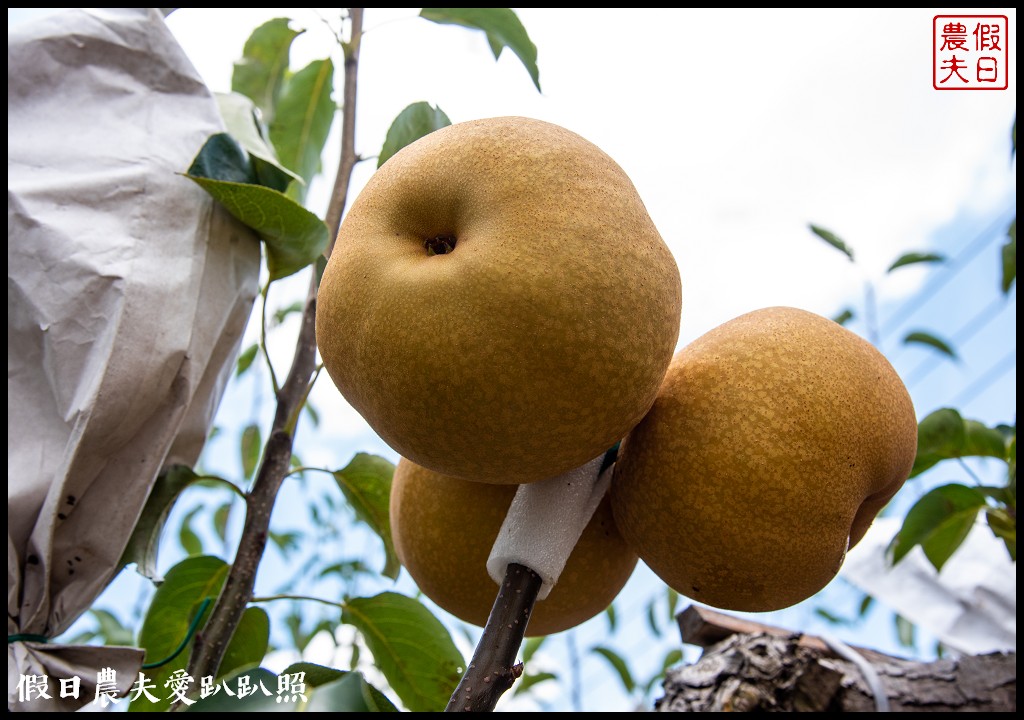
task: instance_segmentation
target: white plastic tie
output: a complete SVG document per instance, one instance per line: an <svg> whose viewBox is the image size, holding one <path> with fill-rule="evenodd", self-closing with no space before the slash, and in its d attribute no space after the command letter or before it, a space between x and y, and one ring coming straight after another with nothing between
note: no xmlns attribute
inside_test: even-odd
<svg viewBox="0 0 1024 720"><path fill-rule="evenodd" d="M572 551L610 484L613 465L601 472L604 454L562 475L519 487L493 546L487 565L488 574L500 585L503 581L509 563L516 563L533 569L542 579L542 586L537 598L542 601L555 585Z"/></svg>

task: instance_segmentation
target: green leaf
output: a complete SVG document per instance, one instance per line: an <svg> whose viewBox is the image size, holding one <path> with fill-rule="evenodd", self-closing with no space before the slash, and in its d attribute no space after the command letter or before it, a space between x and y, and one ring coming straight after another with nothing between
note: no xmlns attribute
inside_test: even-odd
<svg viewBox="0 0 1024 720"><path fill-rule="evenodd" d="M945 262L947 258L944 255L932 253L924 253L913 252L902 255L887 269L887 273L899 268L914 264L925 263L940 263Z"/></svg>
<svg viewBox="0 0 1024 720"><path fill-rule="evenodd" d="M219 181L248 184L260 184L249 155L236 139L225 133L217 133L209 137L193 161L187 173L190 176L201 177Z"/></svg>
<svg viewBox="0 0 1024 720"><path fill-rule="evenodd" d="M232 507L231 501L227 501L222 504L214 511L213 518L213 523L214 529L219 538L222 542L226 542L226 533Z"/></svg>
<svg viewBox="0 0 1024 720"><path fill-rule="evenodd" d="M398 710L385 695L368 683L360 672L349 672L339 679L318 687L310 696L309 703L305 709L310 712L398 712Z"/></svg>
<svg viewBox="0 0 1024 720"><path fill-rule="evenodd" d="M1011 560L1016 562L1016 515L1005 508L986 508L986 519L993 534L1004 542Z"/></svg>
<svg viewBox="0 0 1024 720"><path fill-rule="evenodd" d="M526 638L522 647L522 661L524 664L529 662L537 651L549 636L536 636L534 637Z"/></svg>
<svg viewBox="0 0 1024 720"><path fill-rule="evenodd" d="M261 433L258 425L254 423L244 428L240 441L240 456L244 477L248 478L252 477L258 465L262 451Z"/></svg>
<svg viewBox="0 0 1024 720"><path fill-rule="evenodd" d="M1007 449L1005 439L998 429L988 427L977 420L964 420L965 430L965 438L962 455L967 456L977 456L998 458L1005 460Z"/></svg>
<svg viewBox="0 0 1024 720"><path fill-rule="evenodd" d="M293 712L297 710L295 703L277 702L277 676L265 668L259 667L230 674L220 683L222 687L217 693L196 701L193 705L188 706L185 712L233 713ZM244 697L238 697L239 684L256 689L255 692ZM156 709L152 704L148 707L142 706L141 710ZM227 686L234 694L228 695L223 686Z"/></svg>
<svg viewBox="0 0 1024 720"><path fill-rule="evenodd" d="M295 38L304 31L291 30L289 18L274 18L255 29L244 45L242 58L234 63L231 90L251 98L263 114L265 123L273 122L278 97L289 63L290 47Z"/></svg>
<svg viewBox="0 0 1024 720"><path fill-rule="evenodd" d="M330 667L308 662L297 662L287 667L281 674L290 674L304 673L304 680L305 684L311 687L317 687L331 683L344 677L349 674L349 672Z"/></svg>
<svg viewBox="0 0 1024 720"><path fill-rule="evenodd" d="M314 427L319 427L320 423L320 416L315 406L307 398L307 400L303 407L309 416Z"/></svg>
<svg viewBox="0 0 1024 720"><path fill-rule="evenodd" d="M321 170L321 155L334 118L336 106L332 99L333 77L334 66L331 60L316 60L286 80L278 103L275 117L269 128L270 137L283 164L300 175L307 184L298 189L292 196L301 203L304 199L306 186Z"/></svg>
<svg viewBox="0 0 1024 720"><path fill-rule="evenodd" d="M900 615L895 615L895 623L898 641L905 647L912 648L915 644L915 628L912 622Z"/></svg>
<svg viewBox="0 0 1024 720"><path fill-rule="evenodd" d="M378 168L403 148L436 130L451 125L449 118L439 107L433 107L426 102L416 102L403 109L391 124L378 157Z"/></svg>
<svg viewBox="0 0 1024 720"><path fill-rule="evenodd" d="M179 540L187 555L192 556L201 555L203 551L202 541L191 527L192 521L197 514L203 509L202 506L197 506L189 511L183 519L179 531Z"/></svg>
<svg viewBox="0 0 1024 720"><path fill-rule="evenodd" d="M279 532L270 530L268 533L268 537L281 551L286 558L294 552L299 549L301 534L293 532Z"/></svg>
<svg viewBox="0 0 1024 720"><path fill-rule="evenodd" d="M529 692L531 688L540 683L551 680L557 680L557 675L549 672L541 672L532 674L524 674L514 686L513 696L517 696Z"/></svg>
<svg viewBox="0 0 1024 720"><path fill-rule="evenodd" d="M822 607L815 608L814 613L827 622L834 625L839 625L847 623L843 618Z"/></svg>
<svg viewBox="0 0 1024 720"><path fill-rule="evenodd" d="M614 632L616 628L617 622L616 611L613 603L606 608L605 612L608 623L608 628L609 632Z"/></svg>
<svg viewBox="0 0 1024 720"><path fill-rule="evenodd" d="M317 260L327 247L329 236L328 228L320 219L290 198L276 190L258 185L215 180L189 172L187 176L202 187L219 202L236 218L254 230L267 245L267 262L271 280L277 280L295 273Z"/></svg>
<svg viewBox="0 0 1024 720"><path fill-rule="evenodd" d="M910 477L916 476L944 460L970 456L993 457L1007 460L1008 449L1004 433L998 428L989 428L977 421L964 419L955 409L943 408L932 413L919 423L917 455Z"/></svg>
<svg viewBox="0 0 1024 720"><path fill-rule="evenodd" d="M1004 294L1008 294L1015 281L1016 275L1016 224L1015 217L1008 230L1007 236L1009 238L1002 248L1002 277L1001 286Z"/></svg>
<svg viewBox="0 0 1024 720"><path fill-rule="evenodd" d="M667 669L683 661L683 654L681 649L675 648L667 653L662 664L662 676Z"/></svg>
<svg viewBox="0 0 1024 720"><path fill-rule="evenodd" d="M152 489L119 563L121 567L134 562L139 573L155 582L162 580L157 573L157 558L160 537L170 512L183 490L197 480L198 476L188 466L176 465L168 468L159 475Z"/></svg>
<svg viewBox="0 0 1024 720"><path fill-rule="evenodd" d="M299 313L303 312L305 308L305 300L298 300L285 307L275 310L272 320L274 326L280 325L290 314Z"/></svg>
<svg viewBox="0 0 1024 720"><path fill-rule="evenodd" d="M255 359L259 349L258 344L254 343L241 353L237 362L236 377L240 376L249 369Z"/></svg>
<svg viewBox="0 0 1024 720"><path fill-rule="evenodd" d="M845 326L850 320L854 319L855 315L851 308L847 308L831 319L839 325Z"/></svg>
<svg viewBox="0 0 1024 720"><path fill-rule="evenodd" d="M866 593L860 603L858 610L858 617L864 618L874 603L874 597Z"/></svg>
<svg viewBox="0 0 1024 720"><path fill-rule="evenodd" d="M904 344L922 344L937 350L953 359L957 359L956 353L950 345L945 341L929 333L922 331L915 331L908 334L903 340Z"/></svg>
<svg viewBox="0 0 1024 720"><path fill-rule="evenodd" d="M598 654L606 660L617 673L627 693L632 693L636 685L625 660L618 654L610 648L603 646L596 646L591 649L591 652Z"/></svg>
<svg viewBox="0 0 1024 720"><path fill-rule="evenodd" d="M846 243L833 233L828 230L810 223L809 227L812 232L832 246L845 254L851 262L855 259L852 249Z"/></svg>
<svg viewBox="0 0 1024 720"><path fill-rule="evenodd" d="M287 168L278 158L277 154L267 139L267 131L259 120L259 112L251 99L238 93L217 93L215 97L229 134L249 154L255 176L254 183L285 192L294 179L302 187L306 183L301 177ZM217 177L213 179L232 179Z"/></svg>
<svg viewBox="0 0 1024 720"><path fill-rule="evenodd" d="M115 616L107 610L99 609L92 609L88 612L95 618L98 624L98 629L94 636L100 637L106 646L132 646L134 642L134 631L126 626Z"/></svg>
<svg viewBox="0 0 1024 720"><path fill-rule="evenodd" d="M446 628L419 601L391 592L386 592L373 597L352 599L345 603L342 620L359 630L374 657L375 663L406 707L415 712L441 711L445 706L458 683L465 664Z"/></svg>
<svg viewBox="0 0 1024 720"><path fill-rule="evenodd" d="M656 607L656 600L651 598L646 607L647 621L649 627L654 635L660 637L661 631L657 618Z"/></svg>
<svg viewBox="0 0 1024 720"><path fill-rule="evenodd" d="M145 650L145 663L159 662L169 657L185 638L192 619L205 598L216 599L227 576L228 566L222 559L208 556L200 556L186 559L169 570L164 581L157 590L148 610L139 635L139 646ZM258 664L266 652L269 635L269 621L265 612L258 608L248 608L244 613L238 628L229 644L220 668L220 677L229 675L242 667ZM163 710L169 707L172 694L163 686L171 674L186 667L192 642L182 653L159 667L144 670L148 679L155 685L159 702L151 703L144 696L130 705L129 711Z"/></svg>
<svg viewBox="0 0 1024 720"><path fill-rule="evenodd" d="M499 57L504 47L509 47L519 58L530 75L538 91L542 90L539 83L539 70L537 66L537 50L515 12L508 8L423 8L420 14L423 18L439 24L453 24L481 30L485 33L495 59Z"/></svg>
<svg viewBox="0 0 1024 720"><path fill-rule="evenodd" d="M964 540L974 525L978 512L986 506L985 495L977 489L958 484L951 484L935 488L924 495L908 512L901 529L888 548L892 564L899 562L915 545L920 545L929 560L938 572Z"/></svg>
<svg viewBox="0 0 1024 720"><path fill-rule="evenodd" d="M396 580L401 567L392 540L389 511L391 484L395 466L384 458L366 453L358 453L346 467L333 473L340 488L359 519L371 528L383 540L386 556L386 561L383 575Z"/></svg>
<svg viewBox="0 0 1024 720"><path fill-rule="evenodd" d="M669 622L674 622L676 619L676 610L680 598L679 593L670 587L666 586L666 596L668 612L668 618Z"/></svg>

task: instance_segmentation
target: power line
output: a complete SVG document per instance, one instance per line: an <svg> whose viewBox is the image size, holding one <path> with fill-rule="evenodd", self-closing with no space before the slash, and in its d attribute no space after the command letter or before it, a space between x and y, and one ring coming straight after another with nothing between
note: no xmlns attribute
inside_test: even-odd
<svg viewBox="0 0 1024 720"><path fill-rule="evenodd" d="M957 407L963 407L998 379L1008 370L1015 367L1016 348L1014 348L1005 356L953 399L952 406Z"/></svg>
<svg viewBox="0 0 1024 720"><path fill-rule="evenodd" d="M944 269L945 271L936 275L934 280L919 292L907 300L903 305L890 315L889 319L882 331L882 335L890 333L919 309L960 272L964 266L989 244L1002 236L995 233L1004 225L1008 225L1007 213L1003 212L984 231L975 237Z"/></svg>
<svg viewBox="0 0 1024 720"><path fill-rule="evenodd" d="M952 335L950 339L955 346L961 345L969 340L998 317L998 311L1005 306L1005 298L998 297L992 302L986 306ZM917 384L939 366L943 360L948 359L945 355L934 353L917 366L908 376L906 382L907 386ZM979 321L988 316L984 322Z"/></svg>

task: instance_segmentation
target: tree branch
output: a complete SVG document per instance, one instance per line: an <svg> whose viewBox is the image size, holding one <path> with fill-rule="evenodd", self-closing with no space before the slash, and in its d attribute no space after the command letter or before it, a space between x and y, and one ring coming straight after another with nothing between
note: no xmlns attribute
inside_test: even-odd
<svg viewBox="0 0 1024 720"><path fill-rule="evenodd" d="M188 667L188 674L194 678L216 675L228 645L253 594L256 574L265 549L274 502L290 465L297 416L306 397L309 382L315 368L316 351L315 320L318 273L313 272L291 367L287 377L277 394L277 407L259 471L246 500L246 517L236 556L220 595L202 632L197 635ZM344 45L345 63L342 123L342 151L326 222L335 237L344 208L352 170L357 160L354 149L358 51L362 32L363 8L352 8L349 12L351 27L350 43Z"/></svg>
<svg viewBox="0 0 1024 720"><path fill-rule="evenodd" d="M521 644L542 583L540 576L526 566L510 563L483 632L468 668L446 707L446 712L469 712L492 711L500 697L522 673L522 665L515 662Z"/></svg>

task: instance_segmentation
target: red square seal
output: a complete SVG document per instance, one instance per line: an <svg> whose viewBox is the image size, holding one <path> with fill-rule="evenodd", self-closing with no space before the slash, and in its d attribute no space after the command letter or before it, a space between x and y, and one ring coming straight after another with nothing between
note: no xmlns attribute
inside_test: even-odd
<svg viewBox="0 0 1024 720"><path fill-rule="evenodd" d="M933 87L937 90L1004 90L1008 88L1008 17L1001 15L936 15L933 19Z"/></svg>

